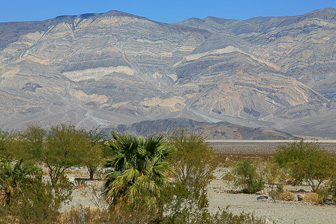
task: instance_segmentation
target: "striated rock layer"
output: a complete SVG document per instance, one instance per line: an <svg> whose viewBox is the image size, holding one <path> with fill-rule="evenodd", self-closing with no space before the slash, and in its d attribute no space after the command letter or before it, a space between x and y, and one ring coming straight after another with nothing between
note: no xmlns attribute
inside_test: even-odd
<svg viewBox="0 0 336 224"><path fill-rule="evenodd" d="M101 14L87 14L75 16L63 16L44 21L34 22L0 23L0 128L5 129L22 128L31 123L45 125L63 122L74 123L81 127L91 128L99 125L104 128L115 127L120 124L128 125L136 122L169 118L184 118L209 122L230 122L252 127L273 127L295 134L313 135L332 138L336 137L336 9L322 9L302 15L290 17L260 17L242 21L208 17L204 19L190 19L174 24L166 24L118 11L112 11Z"/></svg>

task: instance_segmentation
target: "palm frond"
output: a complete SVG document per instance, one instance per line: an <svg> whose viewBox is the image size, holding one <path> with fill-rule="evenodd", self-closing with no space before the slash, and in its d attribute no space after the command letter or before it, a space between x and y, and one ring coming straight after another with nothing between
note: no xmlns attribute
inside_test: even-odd
<svg viewBox="0 0 336 224"><path fill-rule="evenodd" d="M130 203L132 207L144 206L148 208L154 208L157 202L157 198L161 190L168 184L168 179L165 175L170 168L165 160L172 150L165 142L165 140L162 136L150 137L145 139L141 137L135 137L117 132L111 132L112 139L109 145L110 149L114 152L115 156L104 164L104 167L111 168L105 176L105 189L107 201L112 204L117 203L121 200L125 203Z"/></svg>

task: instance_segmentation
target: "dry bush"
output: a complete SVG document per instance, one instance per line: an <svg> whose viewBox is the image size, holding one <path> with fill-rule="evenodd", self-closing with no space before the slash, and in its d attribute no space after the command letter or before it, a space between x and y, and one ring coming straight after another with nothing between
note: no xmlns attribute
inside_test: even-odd
<svg viewBox="0 0 336 224"><path fill-rule="evenodd" d="M83 175L82 171L78 169L76 170L74 170L73 173L75 176L78 176L82 177Z"/></svg>
<svg viewBox="0 0 336 224"><path fill-rule="evenodd" d="M85 223L94 224L112 223L111 222L111 218L109 214L108 210L103 210L96 207L86 207L88 208L84 208L84 211ZM58 223L61 224L82 224L82 208L78 207L72 207L72 208L63 213L59 215L58 219Z"/></svg>
<svg viewBox="0 0 336 224"><path fill-rule="evenodd" d="M322 200L317 193L311 192L313 193L307 193L304 197L302 201L305 202L307 202L315 204L321 204L322 202Z"/></svg>
<svg viewBox="0 0 336 224"><path fill-rule="evenodd" d="M118 224L139 224L152 223L156 223L158 222L154 222L158 219L159 213L158 215L157 210L148 209L148 207L142 205L138 205L133 207L130 207L128 203L123 202L119 202L116 206L111 205L110 209L111 213L111 217L113 217L113 222L111 223Z"/></svg>
<svg viewBox="0 0 336 224"><path fill-rule="evenodd" d="M292 201L296 200L295 199L294 195L289 191L288 190L276 189L278 190L273 190L268 194L275 200Z"/></svg>
<svg viewBox="0 0 336 224"><path fill-rule="evenodd" d="M294 201L295 198L293 194L287 190L285 190L279 194L279 200L288 201Z"/></svg>
<svg viewBox="0 0 336 224"><path fill-rule="evenodd" d="M86 188L86 186L82 185L78 186L76 186L76 189L79 190L83 190L83 192Z"/></svg>
<svg viewBox="0 0 336 224"><path fill-rule="evenodd" d="M66 169L64 172L64 174L72 174L73 173L70 169Z"/></svg>

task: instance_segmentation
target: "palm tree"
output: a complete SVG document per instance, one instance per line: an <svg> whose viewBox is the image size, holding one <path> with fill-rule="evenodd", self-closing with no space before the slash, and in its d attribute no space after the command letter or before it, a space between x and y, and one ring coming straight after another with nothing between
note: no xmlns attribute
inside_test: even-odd
<svg viewBox="0 0 336 224"><path fill-rule="evenodd" d="M113 139L109 144L109 148L113 151L115 155L112 159L105 162L104 167L107 168L111 168L105 176L105 193L107 202L115 208L117 208L119 204L128 205L135 210L139 208L141 209L145 208L153 211L154 210L158 211L158 198L162 189L168 184L168 179L165 174L169 169L168 163L165 160L171 152L170 147L166 144L163 136L145 138L140 137L134 137L127 134L121 134L117 132L112 132L111 134Z"/></svg>
<svg viewBox="0 0 336 224"><path fill-rule="evenodd" d="M14 194L22 192L22 188L26 183L30 181L29 175L30 175L36 172L35 168L31 166L27 166L22 164L22 160L18 161L14 163L7 159L3 158L0 162L0 189L1 189L4 196L5 202L6 204L10 204L9 203Z"/></svg>

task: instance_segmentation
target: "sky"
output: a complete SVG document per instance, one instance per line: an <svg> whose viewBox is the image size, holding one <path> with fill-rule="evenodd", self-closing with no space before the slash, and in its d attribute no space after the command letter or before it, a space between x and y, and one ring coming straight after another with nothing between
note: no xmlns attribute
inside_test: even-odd
<svg viewBox="0 0 336 224"><path fill-rule="evenodd" d="M178 0L50 0L0 0L0 22L29 21L37 21L49 19L62 15L75 15L87 13L101 13L113 10L118 10L145 17L160 22L171 23L185 20L193 17L202 19L208 16L212 16L229 19L246 19L261 16L285 16L300 15L317 9L326 8L336 8L336 0L280 0L276 1L270 0Z"/></svg>

